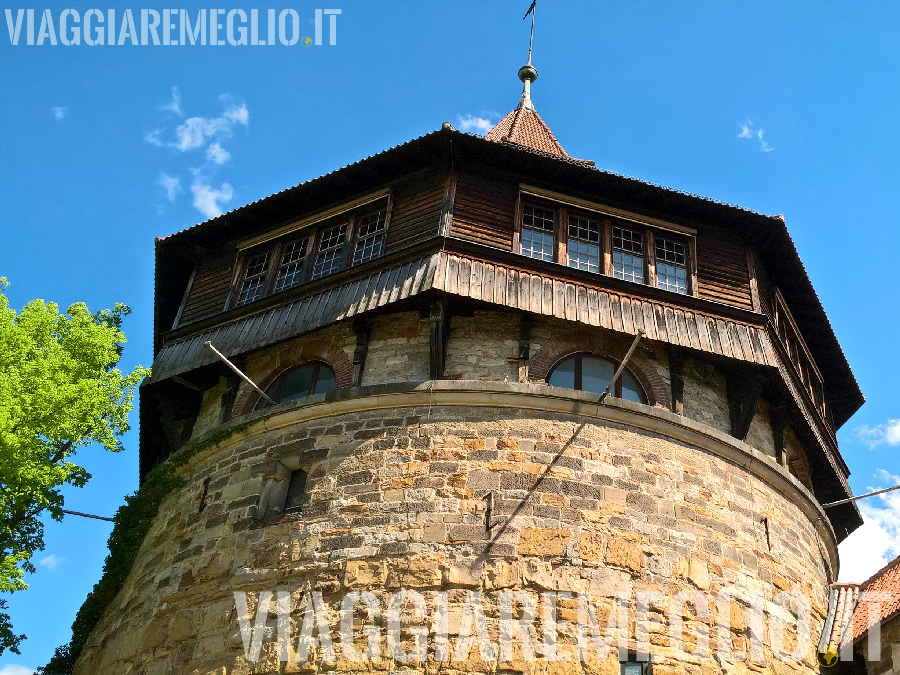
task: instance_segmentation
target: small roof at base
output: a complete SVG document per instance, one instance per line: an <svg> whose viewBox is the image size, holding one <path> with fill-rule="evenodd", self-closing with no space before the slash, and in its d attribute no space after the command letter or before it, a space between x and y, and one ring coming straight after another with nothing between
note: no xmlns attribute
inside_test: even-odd
<svg viewBox="0 0 900 675"><path fill-rule="evenodd" d="M520 107L505 115L486 136L487 140L498 142L509 142L543 152L566 158L570 157L563 148L550 129L540 116L536 110Z"/></svg>

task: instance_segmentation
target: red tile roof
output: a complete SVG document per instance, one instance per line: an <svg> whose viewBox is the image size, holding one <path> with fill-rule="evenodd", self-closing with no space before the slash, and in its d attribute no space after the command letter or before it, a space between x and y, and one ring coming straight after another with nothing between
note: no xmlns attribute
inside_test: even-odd
<svg viewBox="0 0 900 675"><path fill-rule="evenodd" d="M837 598L831 631L827 645L839 649L841 644L850 636L850 627L859 592L859 583L838 583L832 585L832 591L837 591Z"/></svg>
<svg viewBox="0 0 900 675"><path fill-rule="evenodd" d="M487 140L498 142L508 142L551 154L559 157L570 158L550 129L535 110L522 106L512 111L502 118L498 123L486 136Z"/></svg>
<svg viewBox="0 0 900 675"><path fill-rule="evenodd" d="M852 638L855 643L866 634L870 628L869 615L869 605L873 603L881 604L880 620L884 622L900 614L900 556L892 561L860 586L860 590L864 593L890 593L890 599L883 601L876 599L869 601L864 600L856 604L856 608L853 614L853 629Z"/></svg>
<svg viewBox="0 0 900 675"><path fill-rule="evenodd" d="M847 642L856 643L866 635L870 627L879 619L882 623L900 615L900 556L883 567L864 583L836 583L831 586L832 592L837 594L832 624L827 646L837 649ZM869 606L874 603L880 604L880 616L873 621L869 622ZM890 593L890 599L886 600L875 599L865 600L867 592L878 593Z"/></svg>

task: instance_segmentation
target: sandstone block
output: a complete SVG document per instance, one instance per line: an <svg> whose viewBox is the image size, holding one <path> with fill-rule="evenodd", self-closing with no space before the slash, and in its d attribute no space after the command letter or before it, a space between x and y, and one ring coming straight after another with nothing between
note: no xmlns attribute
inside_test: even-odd
<svg viewBox="0 0 900 675"><path fill-rule="evenodd" d="M347 562L344 577L344 585L347 590L382 587L385 581L387 573L384 561L372 561L352 560Z"/></svg>
<svg viewBox="0 0 900 675"><path fill-rule="evenodd" d="M586 531L581 534L579 545L579 557L583 560L587 561L598 562L602 560L605 550L605 541L603 536L597 532Z"/></svg>
<svg viewBox="0 0 900 675"><path fill-rule="evenodd" d="M611 565L628 568L636 572L640 572L643 561L643 553L637 545L617 538L614 538L609 541L605 556L605 562Z"/></svg>
<svg viewBox="0 0 900 675"><path fill-rule="evenodd" d="M688 575L690 581L701 590L708 590L710 587L710 577L707 562L691 557Z"/></svg>
<svg viewBox="0 0 900 675"><path fill-rule="evenodd" d="M521 533L517 552L521 555L556 556L563 555L568 544L571 534L570 530L543 528L524 528Z"/></svg>

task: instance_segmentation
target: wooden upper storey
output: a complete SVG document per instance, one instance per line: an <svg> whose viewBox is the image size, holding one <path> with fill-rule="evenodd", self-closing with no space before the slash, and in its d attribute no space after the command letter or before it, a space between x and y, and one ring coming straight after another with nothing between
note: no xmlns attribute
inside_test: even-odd
<svg viewBox="0 0 900 675"><path fill-rule="evenodd" d="M864 401L780 217L773 218L594 169L577 160L568 161L517 146L502 144L443 129L157 242L156 353L190 338L439 251L502 264L506 268L625 297L771 331L774 343L792 366L794 381L832 434ZM766 363L723 341L719 353L737 359ZM690 334L665 340L688 347L699 346L700 333L693 340ZM532 302L525 306L518 299L506 305L535 312ZM179 359L182 372L191 369L191 359ZM166 375L157 368L154 382ZM558 307L550 312L568 315Z"/></svg>

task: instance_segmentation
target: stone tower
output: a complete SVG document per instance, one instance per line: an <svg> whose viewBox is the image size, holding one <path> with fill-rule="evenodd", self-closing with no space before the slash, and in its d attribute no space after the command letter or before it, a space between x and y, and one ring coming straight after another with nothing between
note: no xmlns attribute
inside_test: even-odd
<svg viewBox="0 0 900 675"><path fill-rule="evenodd" d="M747 672L779 672L818 673L814 649L827 609L827 589L838 573L837 543L862 523L854 504L824 510L821 505L850 495L835 433L864 400L788 234L784 220L608 172L568 155L530 102L536 70L523 68L524 101L483 138L443 128L156 242L155 365L141 395L141 478L178 457L181 484L167 495L123 586L94 629L76 667L76 673L483 672L691 673ZM614 638L607 654L579 638L586 618ZM254 384L237 375L208 345L212 345ZM342 606L351 637L340 631Z"/></svg>

